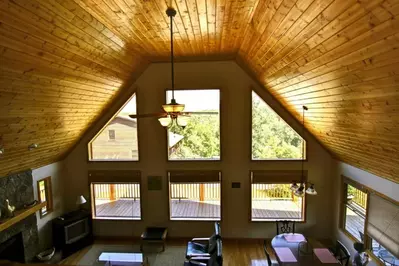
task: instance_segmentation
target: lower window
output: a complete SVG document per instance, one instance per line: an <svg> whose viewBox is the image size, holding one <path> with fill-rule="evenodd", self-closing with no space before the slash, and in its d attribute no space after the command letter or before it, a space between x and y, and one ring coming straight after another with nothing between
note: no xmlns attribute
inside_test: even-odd
<svg viewBox="0 0 399 266"><path fill-rule="evenodd" d="M344 213L343 217L344 217L343 225L345 231L351 235L360 242L364 242L364 233L366 212L367 194L361 190L349 184L345 184L345 194L346 198L344 199L345 203Z"/></svg>
<svg viewBox="0 0 399 266"><path fill-rule="evenodd" d="M274 184L252 183L251 188L251 221L268 221L283 220L304 221L304 198L295 196L293 192L290 188L291 184Z"/></svg>
<svg viewBox="0 0 399 266"><path fill-rule="evenodd" d="M220 220L221 212L220 182L216 183L215 182L209 183L176 183L170 182L169 192L170 196L170 220Z"/></svg>
<svg viewBox="0 0 399 266"><path fill-rule="evenodd" d="M94 218L103 219L141 219L140 183L92 183L93 207Z"/></svg>
<svg viewBox="0 0 399 266"><path fill-rule="evenodd" d="M393 254L388 251L388 250L375 240L371 238L368 239L372 240L368 242L370 246L368 247L369 251L373 253L376 257L384 263L384 265L399 265L399 258L394 256Z"/></svg>

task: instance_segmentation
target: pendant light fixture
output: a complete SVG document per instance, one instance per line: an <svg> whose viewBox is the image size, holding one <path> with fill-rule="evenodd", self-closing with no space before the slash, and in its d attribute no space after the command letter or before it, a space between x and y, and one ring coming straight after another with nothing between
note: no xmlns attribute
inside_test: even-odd
<svg viewBox="0 0 399 266"><path fill-rule="evenodd" d="M175 83L174 80L174 63L173 28L173 19L176 14L176 10L172 7L168 7L166 11L167 16L170 18L170 28L171 50L170 54L171 60L171 82L172 98L169 104L162 105L163 110L167 113L167 117L162 117L158 119L160 123L163 127L171 127L174 123L179 126L184 128L188 124L187 117L181 115L180 113L184 111L185 105L177 103L174 96Z"/></svg>
<svg viewBox="0 0 399 266"><path fill-rule="evenodd" d="M299 197L303 197L305 194L313 195L317 195L317 191L315 190L314 185L313 183L304 182L305 178L304 171L305 148L304 141L302 143L302 152L301 173L301 179L302 183L298 186L297 182L293 182L290 188L295 193L293 194ZM305 128L305 112L309 109L305 106L303 106L302 121L302 137L304 136ZM305 191L306 186L308 186L306 190Z"/></svg>

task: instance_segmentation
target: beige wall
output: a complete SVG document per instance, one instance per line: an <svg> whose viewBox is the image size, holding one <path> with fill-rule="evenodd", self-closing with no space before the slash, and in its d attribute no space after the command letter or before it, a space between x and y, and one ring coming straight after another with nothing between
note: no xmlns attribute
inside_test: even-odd
<svg viewBox="0 0 399 266"><path fill-rule="evenodd" d="M178 63L176 67L176 88L221 88L221 121L222 161L218 162L167 162L166 131L161 127L156 119L142 119L138 121L140 157L140 162L87 162L87 144L90 140L123 104L123 102L116 103L99 124L95 125L66 159L66 199L68 208L73 210L75 197L80 194L89 195L87 176L88 169L141 169L143 190L142 198L143 206L142 221L94 221L95 235L128 236L138 236L147 225L167 226L171 235L176 237L209 235L213 224L209 222L181 222L168 220L168 209L166 171L172 169L218 169L222 171L223 178L222 187L222 228L224 237L262 238L275 236L275 223L249 223L249 170L254 169L300 169L300 162L279 161L275 162L250 162L250 133L251 87L293 127L301 132L301 126L233 61L216 62ZM329 208L332 204L332 158L312 137L305 135L308 142L308 161L304 164L309 173L309 179L314 182L319 193L316 197L307 197L307 223L298 225L298 230L304 232L309 236L326 237L332 236L332 213ZM138 113L159 112L165 98L165 90L170 84L170 64L151 64L126 94L126 101L137 88ZM164 177L163 191L148 191L146 181L148 175L158 175ZM234 181L242 184L240 189L232 189L230 184Z"/></svg>
<svg viewBox="0 0 399 266"><path fill-rule="evenodd" d="M138 160L138 155L137 130L135 126L131 126L116 122L115 122L108 125L96 138L92 143L92 153L93 159L100 159L106 158L111 159L118 158L122 160ZM109 140L109 130L115 130L115 140Z"/></svg>
<svg viewBox="0 0 399 266"><path fill-rule="evenodd" d="M334 221L333 225L334 231L334 237L339 240L349 249L352 256L355 252L353 245L354 242L348 237L343 232L339 227L340 213L340 196L342 192L341 180L341 176L343 175L359 183L364 185L389 197L399 202L399 184L380 177L367 172L352 166L336 160L334 168L336 170L333 187L334 191L333 200L333 204L332 208L334 213ZM378 265L372 261L372 262L367 265Z"/></svg>
<svg viewBox="0 0 399 266"><path fill-rule="evenodd" d="M64 212L64 200L63 193L64 195L63 174L64 168L63 162L58 162L36 169L32 169L34 196L38 201L37 181L47 177L51 176L52 189L53 199L53 212L41 218L39 212L36 212L37 217L40 243L40 249L43 250L52 246L52 229L51 220L57 217L62 215Z"/></svg>

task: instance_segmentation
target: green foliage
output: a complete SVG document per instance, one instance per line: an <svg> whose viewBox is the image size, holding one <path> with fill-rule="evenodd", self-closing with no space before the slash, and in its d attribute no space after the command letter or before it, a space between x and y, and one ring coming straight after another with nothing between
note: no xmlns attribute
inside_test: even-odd
<svg viewBox="0 0 399 266"><path fill-rule="evenodd" d="M302 138L290 127L254 93L253 95L253 100L252 137L252 153L253 159L302 159ZM184 129L174 125L170 130L174 133L185 136L176 146L176 150L170 155L171 159L205 159L220 158L220 130L219 115L193 115L189 120L188 126Z"/></svg>
<svg viewBox="0 0 399 266"><path fill-rule="evenodd" d="M180 158L183 159L192 159L201 158L205 159L218 158L220 157L220 132L219 115L192 115L189 120L188 125L183 129L174 125L170 130L174 133L184 136L183 140L177 145L177 148L171 156L172 159Z"/></svg>
<svg viewBox="0 0 399 266"><path fill-rule="evenodd" d="M302 159L302 138L290 127L269 107L261 100L259 96L253 93L252 108L252 155L253 159Z"/></svg>

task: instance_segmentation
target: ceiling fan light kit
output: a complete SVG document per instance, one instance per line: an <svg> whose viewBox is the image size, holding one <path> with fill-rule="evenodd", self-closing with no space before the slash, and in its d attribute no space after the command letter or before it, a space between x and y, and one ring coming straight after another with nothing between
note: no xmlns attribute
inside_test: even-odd
<svg viewBox="0 0 399 266"><path fill-rule="evenodd" d="M128 116L134 119L142 117L158 117L158 120L161 125L166 128L169 128L175 125L183 128L187 126L190 113L184 112L185 106L184 104L178 104L174 96L174 90L175 86L174 77L174 57L173 34L173 18L176 14L176 10L171 7L167 8L166 13L170 19L170 29L171 47L171 51L170 55L171 59L171 84L172 98L170 103L162 105L162 109L164 110L164 113L153 114L141 115L130 115Z"/></svg>

